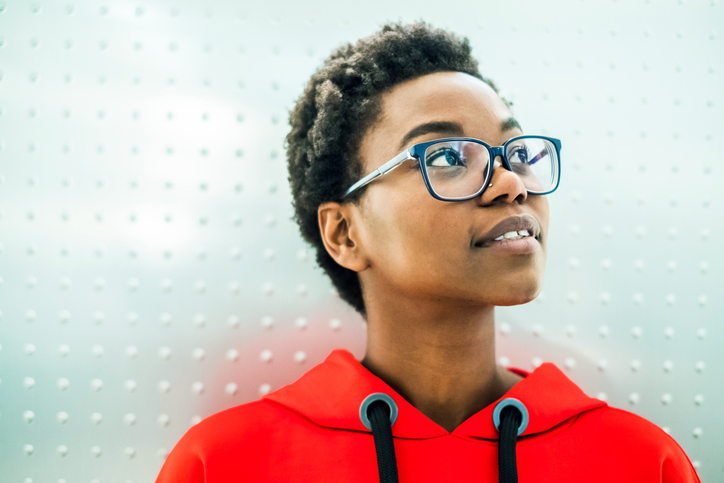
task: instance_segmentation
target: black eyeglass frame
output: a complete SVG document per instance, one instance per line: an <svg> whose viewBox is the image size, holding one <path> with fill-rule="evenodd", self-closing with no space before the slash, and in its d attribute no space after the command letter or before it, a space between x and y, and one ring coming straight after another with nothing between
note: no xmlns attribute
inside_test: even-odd
<svg viewBox="0 0 724 483"><path fill-rule="evenodd" d="M560 159L561 141L556 138L538 135L521 135L508 140L501 146L494 147L478 139L462 137L456 137L442 138L413 145L355 183L345 192L344 197L394 169L407 160L417 160L425 183L430 195L439 200L454 202L465 201L481 195L488 186L493 174L495 160L499 155L502 160L502 166L512 172L512 168L505 155L506 149L509 144L520 139L532 138L546 140L552 143L556 150L556 182L552 189L542 192L527 190L529 194L538 195L545 195L554 192L560 184ZM455 198L444 197L437 194L432 187L429 179L425 162L425 153L428 147L434 144L449 141L468 141L480 144L487 148L489 155L487 176L480 190L476 193L468 196Z"/></svg>

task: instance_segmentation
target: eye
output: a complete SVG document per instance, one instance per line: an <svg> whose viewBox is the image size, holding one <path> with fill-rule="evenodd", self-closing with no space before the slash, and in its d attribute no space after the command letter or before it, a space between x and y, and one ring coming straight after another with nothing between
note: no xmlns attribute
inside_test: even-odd
<svg viewBox="0 0 724 483"><path fill-rule="evenodd" d="M457 150L450 148L442 148L427 155L426 160L427 167L442 167L461 166L465 166L465 162L461 155Z"/></svg>
<svg viewBox="0 0 724 483"><path fill-rule="evenodd" d="M524 146L518 146L513 148L508 157L509 162L520 163L528 164L529 158L529 154L528 149Z"/></svg>

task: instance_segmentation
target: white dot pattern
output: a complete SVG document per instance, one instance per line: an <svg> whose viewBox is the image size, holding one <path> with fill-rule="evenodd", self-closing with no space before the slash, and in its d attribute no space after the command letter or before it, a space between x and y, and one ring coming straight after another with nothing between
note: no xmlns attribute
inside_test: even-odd
<svg viewBox="0 0 724 483"><path fill-rule="evenodd" d="M189 427L221 409L254 400L295 380L339 346L363 357L366 325L343 301L315 263L316 252L302 240L294 222L284 157L288 112L310 75L335 45L369 34L390 17L412 21L418 5L400 0L372 8L364 1L334 10L319 2L292 2L282 10L269 1L248 9L240 2L168 3L0 2L0 92L14 92L0 100L0 423L5 459L0 455L3 482L152 481L171 448ZM721 251L724 173L718 148L722 143L722 30L724 11L719 0L640 1L558 2L542 16L519 14L540 7L532 0L485 3L485 15L459 16L461 9L480 11L480 2L464 2L455 9L430 10L430 21L469 38L483 74L495 80L527 132L555 136L563 141L561 187L549 197L551 212L544 289L531 304L496 308L497 363L530 371L548 361L557 365L588 394L648 418L680 442L704 481L720 481L724 470L720 344L724 337L724 255Z"/></svg>

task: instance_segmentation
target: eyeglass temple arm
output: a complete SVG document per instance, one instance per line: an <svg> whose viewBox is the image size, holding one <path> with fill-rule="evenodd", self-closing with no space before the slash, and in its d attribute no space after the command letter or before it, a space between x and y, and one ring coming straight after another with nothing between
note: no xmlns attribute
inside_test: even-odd
<svg viewBox="0 0 724 483"><path fill-rule="evenodd" d="M548 154L548 151L545 149L543 149L534 157L530 160L529 159L528 164L533 164L543 157L544 155Z"/></svg>
<svg viewBox="0 0 724 483"><path fill-rule="evenodd" d="M392 170L408 159L415 159L410 155L408 150L406 150L396 156L391 160L387 162L351 186L346 192L344 196L346 196L352 192L364 186L380 176Z"/></svg>

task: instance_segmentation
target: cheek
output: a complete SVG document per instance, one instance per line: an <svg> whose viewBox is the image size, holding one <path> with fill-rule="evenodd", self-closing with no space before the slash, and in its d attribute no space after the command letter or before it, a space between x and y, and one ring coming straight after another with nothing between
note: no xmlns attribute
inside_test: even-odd
<svg viewBox="0 0 724 483"><path fill-rule="evenodd" d="M459 272L461 257L466 255L460 250L469 244L468 226L460 221L460 217L453 214L454 210L433 199L425 192L426 197L406 197L402 199L390 200L385 209L385 216L380 216L375 233L372 262L377 262L377 269L387 273L387 277L397 280L398 284L413 285L425 281L425 285L429 285L433 279L445 278L447 272Z"/></svg>

